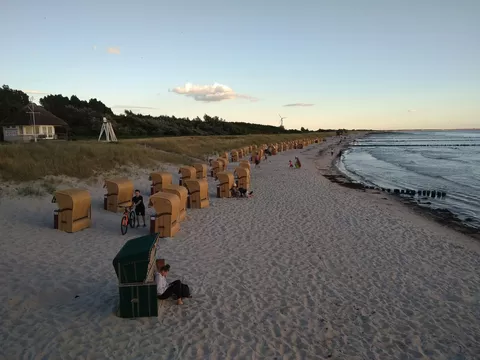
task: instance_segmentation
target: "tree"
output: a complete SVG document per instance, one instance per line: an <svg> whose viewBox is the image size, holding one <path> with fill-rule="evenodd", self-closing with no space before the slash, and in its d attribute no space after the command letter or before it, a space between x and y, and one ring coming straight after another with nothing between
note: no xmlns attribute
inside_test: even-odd
<svg viewBox="0 0 480 360"><path fill-rule="evenodd" d="M16 90L12 89L7 85L3 85L0 89L0 123L4 122L10 115L17 112L25 106L29 104L29 98L27 94L20 90Z"/></svg>
<svg viewBox="0 0 480 360"><path fill-rule="evenodd" d="M47 110L68 123L72 135L97 138L100 130L103 117L107 117L111 121L117 135L121 137L156 136L182 136L205 135L235 135L260 134L299 133L299 130L288 130L282 127L243 122L228 122L224 119L217 116L211 116L204 113L203 119L197 116L193 119L164 115L156 116L137 114L127 109L123 114L116 114L100 100L93 98L87 101L79 98L74 94L69 97L58 94L44 96L39 100L41 105ZM5 85L0 91L1 116L5 116L28 104L28 96L23 92L11 89ZM303 132L309 130L302 127Z"/></svg>

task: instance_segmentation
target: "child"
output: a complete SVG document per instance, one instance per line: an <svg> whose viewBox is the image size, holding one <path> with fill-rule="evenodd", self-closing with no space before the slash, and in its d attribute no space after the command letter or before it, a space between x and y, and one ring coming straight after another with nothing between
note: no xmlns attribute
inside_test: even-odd
<svg viewBox="0 0 480 360"><path fill-rule="evenodd" d="M137 229L140 225L140 222L139 217L142 216L143 223L143 227L146 227L145 216L145 207L143 199L143 197L140 193L140 190L136 189L135 191L135 195L132 199L132 202L135 206L135 211L137 218Z"/></svg>
<svg viewBox="0 0 480 360"><path fill-rule="evenodd" d="M293 168L294 166L291 160L289 160L289 168Z"/></svg>

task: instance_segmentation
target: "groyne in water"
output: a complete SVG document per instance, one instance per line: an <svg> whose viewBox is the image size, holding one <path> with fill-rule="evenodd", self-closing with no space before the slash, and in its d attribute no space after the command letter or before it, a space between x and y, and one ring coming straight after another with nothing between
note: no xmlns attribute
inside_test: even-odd
<svg viewBox="0 0 480 360"><path fill-rule="evenodd" d="M322 175L326 178L333 182L352 188L360 189L364 190L369 189L374 190L381 191L395 195L406 195L414 197L416 196L421 197L441 198L445 198L448 194L444 191L438 190L420 190L392 188L386 188L374 186L369 186L365 184L351 181L343 175Z"/></svg>
<svg viewBox="0 0 480 360"><path fill-rule="evenodd" d="M480 144L478 143L474 143L472 144L351 144L352 147L476 147L480 146Z"/></svg>

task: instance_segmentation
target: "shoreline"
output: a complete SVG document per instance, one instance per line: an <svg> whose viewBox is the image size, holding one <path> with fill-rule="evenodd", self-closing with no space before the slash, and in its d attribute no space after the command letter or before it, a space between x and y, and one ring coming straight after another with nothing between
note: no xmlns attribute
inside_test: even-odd
<svg viewBox="0 0 480 360"><path fill-rule="evenodd" d="M452 212L446 208L435 209L428 206L422 206L413 198L401 197L400 195L396 195L383 191L379 188L372 189L363 184L352 179L342 172L338 167L343 151L350 147L351 140L337 145L333 156L328 168L322 175L330 181L341 186L362 191L373 194L381 194L412 210L417 214L428 219L476 239L480 240L480 229L473 227L461 220ZM319 151L317 155L319 157L323 156L328 149L325 148ZM366 133L354 137L357 139L366 136L370 133Z"/></svg>

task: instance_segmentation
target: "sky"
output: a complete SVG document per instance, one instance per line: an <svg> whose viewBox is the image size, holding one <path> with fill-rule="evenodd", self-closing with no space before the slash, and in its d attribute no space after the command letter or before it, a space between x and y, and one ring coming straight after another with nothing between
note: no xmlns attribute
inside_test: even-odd
<svg viewBox="0 0 480 360"><path fill-rule="evenodd" d="M480 128L480 0L228 0L140 0L136 1L60 0L0 0L0 82L29 93L37 101L46 94L76 95L81 99L97 98L119 114L127 108L137 113L183 117L219 116L229 121L242 121L279 126L282 115L285 128L421 129Z"/></svg>

